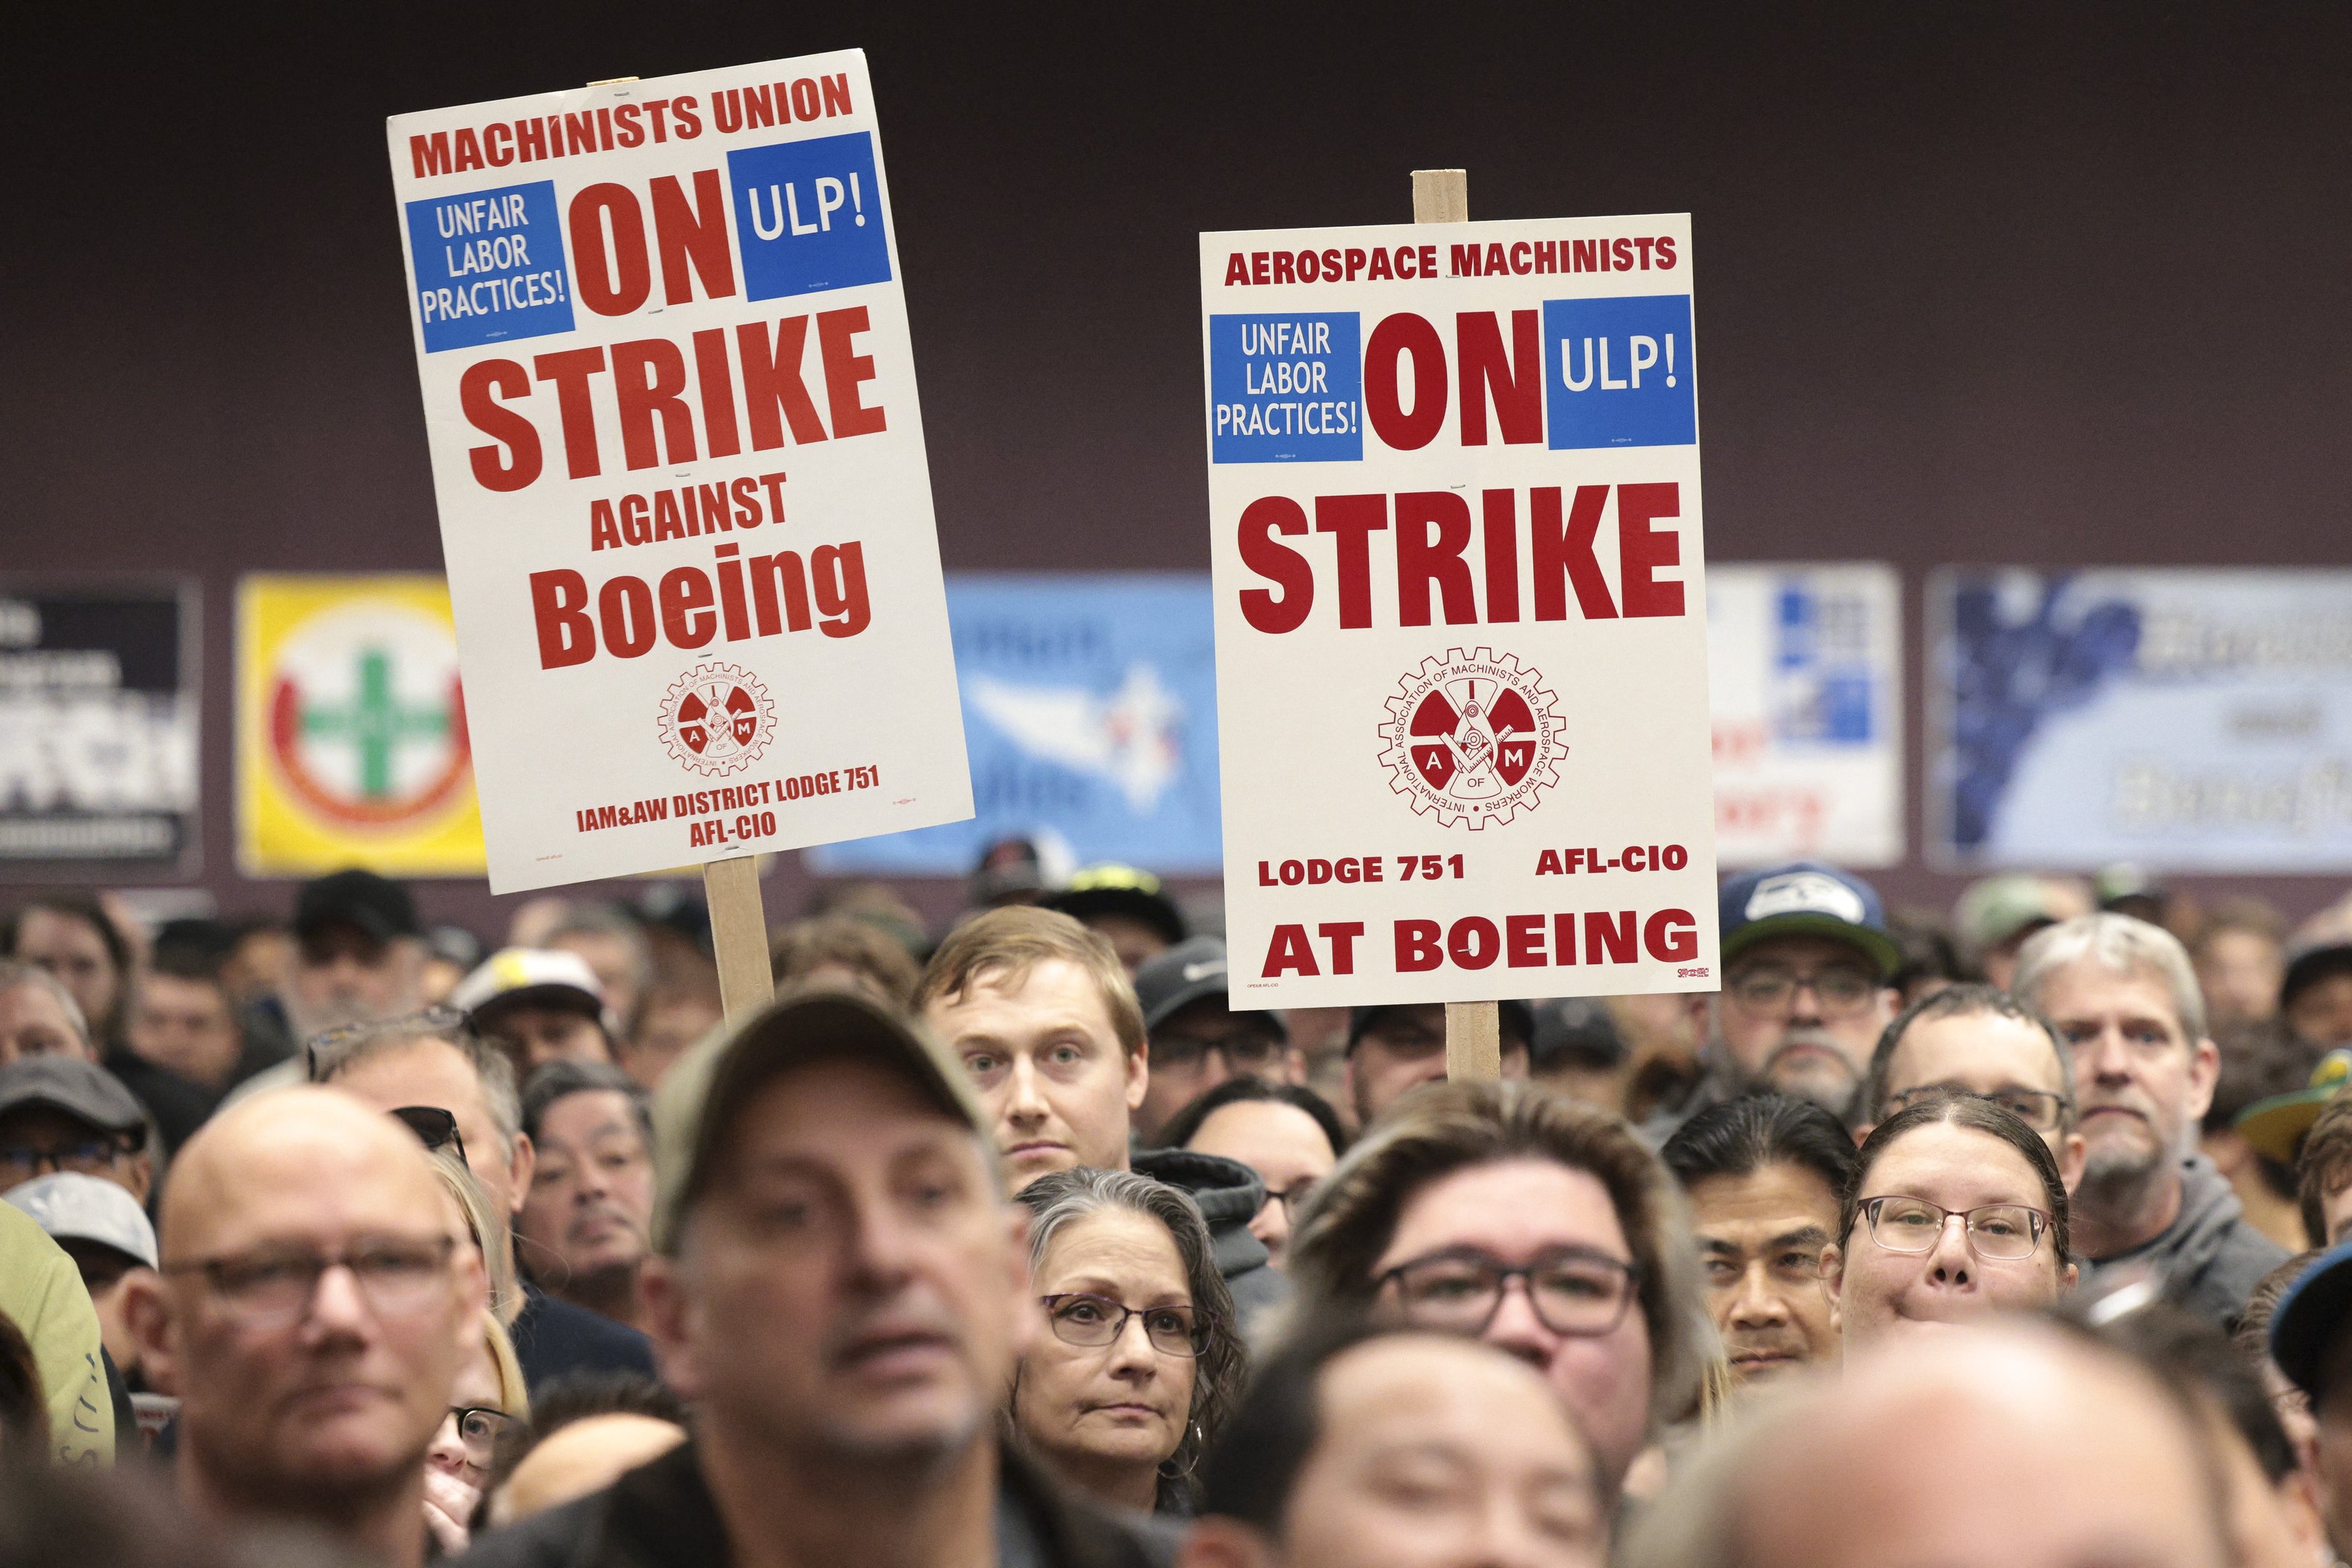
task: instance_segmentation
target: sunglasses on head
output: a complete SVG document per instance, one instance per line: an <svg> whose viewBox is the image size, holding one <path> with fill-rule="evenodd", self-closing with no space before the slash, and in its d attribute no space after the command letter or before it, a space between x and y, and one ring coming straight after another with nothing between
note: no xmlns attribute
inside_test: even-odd
<svg viewBox="0 0 2352 1568"><path fill-rule="evenodd" d="M428 1151L437 1151L445 1147L453 1149L461 1162L465 1162L466 1151L454 1115L445 1109L427 1106L407 1106L392 1109L388 1113L400 1121L419 1137Z"/></svg>

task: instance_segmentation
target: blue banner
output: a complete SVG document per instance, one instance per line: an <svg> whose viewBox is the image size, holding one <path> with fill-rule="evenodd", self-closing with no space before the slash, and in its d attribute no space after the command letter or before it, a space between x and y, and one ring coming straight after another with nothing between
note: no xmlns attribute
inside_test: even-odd
<svg viewBox="0 0 2352 1568"><path fill-rule="evenodd" d="M1066 840L1080 863L1117 860L1163 873L1213 874L1221 868L1221 839L1212 594L1204 574L950 575L947 594L973 788L974 819L914 831L814 847L806 852L807 867L819 873L968 874L989 841L1049 831Z"/></svg>
<svg viewBox="0 0 2352 1568"><path fill-rule="evenodd" d="M2352 868L2352 571L2127 569L2064 572L1969 570L1941 573L1929 592L1936 630L1930 666L1931 758L1930 842L1941 860L1960 868L2020 865L2085 868L2126 860L2158 871L2343 873Z"/></svg>

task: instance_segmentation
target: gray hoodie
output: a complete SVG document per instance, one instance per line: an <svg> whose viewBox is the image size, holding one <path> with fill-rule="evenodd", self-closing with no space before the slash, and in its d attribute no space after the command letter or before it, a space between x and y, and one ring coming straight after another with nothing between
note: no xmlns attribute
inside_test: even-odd
<svg viewBox="0 0 2352 1568"><path fill-rule="evenodd" d="M2173 1224L2151 1242L2099 1260L2079 1260L2083 1271L2078 1290L2091 1296L2126 1283L2146 1272L2155 1277L2165 1299L2227 1330L2232 1326L2262 1277L2290 1256L2287 1251L2243 1219L2240 1200L2224 1176L2202 1154L2191 1154L2181 1162L2181 1208Z"/></svg>
<svg viewBox="0 0 2352 1568"><path fill-rule="evenodd" d="M1268 1252L1248 1228L1265 1201L1265 1186L1255 1171L1237 1161L1189 1150L1159 1149L1135 1152L1130 1160L1133 1170L1185 1191L1197 1204L1210 1229L1215 1260L1232 1294L1243 1333L1247 1336L1264 1310L1287 1295L1286 1281L1270 1266Z"/></svg>

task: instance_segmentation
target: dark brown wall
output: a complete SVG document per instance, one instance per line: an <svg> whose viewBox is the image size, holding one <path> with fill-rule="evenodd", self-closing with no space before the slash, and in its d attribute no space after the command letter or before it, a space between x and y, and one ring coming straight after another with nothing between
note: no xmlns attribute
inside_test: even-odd
<svg viewBox="0 0 2352 1568"><path fill-rule="evenodd" d="M1402 219L1412 166L1466 165L1477 216L1686 210L1694 213L1710 547L1717 559L1879 557L1906 569L1916 658L1919 579L1939 561L2341 563L2341 434L2352 411L2352 305L2346 298L2352 10L2323 5L1723 5L1149 7L1159 26L1106 22L1124 7L929 18L917 5L854 12L721 1L324 7L332 26L252 26L238 6L162 18L101 6L51 7L17 37L0 116L11 197L0 220L0 557L7 570L166 568L202 573L207 600L206 879L235 909L275 905L284 890L239 881L230 866L229 604L240 571L439 565L381 122L389 112L858 44L872 57L916 336L945 554L950 568L1204 567L1195 231ZM429 895L441 911L493 921L480 889L450 884ZM1886 879L1901 896L1944 900L1952 884L1911 867ZM2300 908L2333 891L2316 881L2275 887Z"/></svg>

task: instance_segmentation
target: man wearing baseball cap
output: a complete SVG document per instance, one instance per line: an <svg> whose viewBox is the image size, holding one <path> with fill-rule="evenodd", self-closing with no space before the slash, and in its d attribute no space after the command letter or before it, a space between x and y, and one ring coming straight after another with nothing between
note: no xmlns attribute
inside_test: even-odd
<svg viewBox="0 0 2352 1568"><path fill-rule="evenodd" d="M1660 1143L1698 1111L1758 1088L1804 1096L1843 1117L1849 1114L1878 1038L1899 1005L1899 994L1887 983L1901 961L1876 891L1858 877L1819 862L1797 862L1730 877L1719 892L1721 989L1706 1002L1708 1030L1701 1080L1680 1105L1645 1124L1643 1134Z"/></svg>
<svg viewBox="0 0 2352 1568"><path fill-rule="evenodd" d="M451 992L449 1005L467 1014L474 1031L499 1045L513 1061L519 1081L550 1061L563 1060L609 1062L614 1059L602 986L585 957L567 950L511 947L498 952L476 968Z"/></svg>
<svg viewBox="0 0 2352 1568"><path fill-rule="evenodd" d="M480 1542L467 1560L482 1568L555 1562L626 1562L650 1567L758 1560L797 1563L1140 1564L1141 1549L1126 1532L1065 1496L1000 1438L996 1415L1022 1351L1038 1328L1019 1218L1007 1202L985 1113L965 1069L926 1034L864 997L814 990L782 998L710 1048L697 1048L667 1078L656 1103L657 1256L645 1268L646 1305L667 1382L697 1408L694 1437L606 1489Z"/></svg>
<svg viewBox="0 0 2352 1568"><path fill-rule="evenodd" d="M2316 1427L2313 1457L2334 1550L2339 1557L2352 1551L2352 1242L2335 1247L2315 1260L2281 1297L2271 1319L2269 1345L2273 1362L2308 1399Z"/></svg>
<svg viewBox="0 0 2352 1568"><path fill-rule="evenodd" d="M1272 1082L1304 1083L1304 1063L1277 1012L1267 1010L1235 1011L1229 1007L1226 947L1221 937L1203 936L1185 940L1143 965L1133 977L1150 1049L1150 1078L1142 1103L1131 1115L1136 1140L1147 1146L1158 1143L1160 1127L1202 1094L1235 1076L1250 1075Z"/></svg>
<svg viewBox="0 0 2352 1568"><path fill-rule="evenodd" d="M1444 1005L1431 1003L1363 1007L1351 1009L1342 1081L1342 1098L1359 1130L1369 1126L1411 1089L1446 1079ZM1497 1003L1502 1078L1521 1080L1528 1076L1534 1025L1534 1009L1526 1000L1507 1000Z"/></svg>
<svg viewBox="0 0 2352 1568"><path fill-rule="evenodd" d="M1108 941L1131 977L1147 962L1185 939L1186 926L1183 915L1158 876L1132 866L1107 863L1084 868L1065 885L1036 901L1045 907L1065 913Z"/></svg>
<svg viewBox="0 0 2352 1568"><path fill-rule="evenodd" d="M126 1191L136 1204L145 1204L157 1176L156 1134L145 1109L110 1072L92 1061L58 1055L26 1057L0 1069L0 1192L53 1172L72 1172L110 1181Z"/></svg>
<svg viewBox="0 0 2352 1568"><path fill-rule="evenodd" d="M299 890L292 925L299 954L283 998L293 1035L298 1041L335 1027L387 1020L416 1010L421 1001L425 947L414 900L405 886L365 870L351 869L305 882Z"/></svg>
<svg viewBox="0 0 2352 1568"><path fill-rule="evenodd" d="M128 1383L138 1384L139 1352L123 1316L124 1284L142 1272L152 1275L159 1265L154 1228L140 1203L116 1183L74 1172L60 1172L19 1186L5 1193L5 1201L31 1218L73 1260L98 1315L103 1346Z"/></svg>

